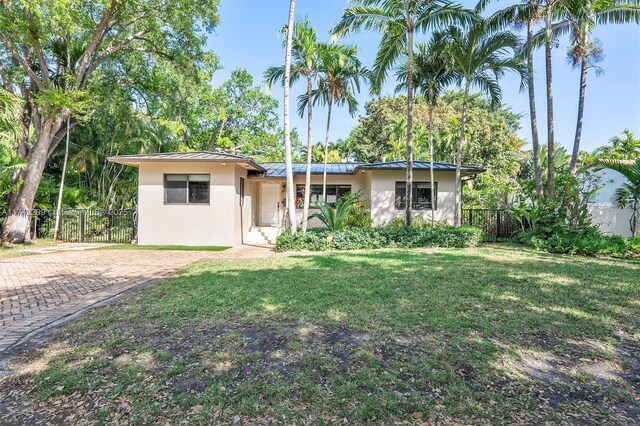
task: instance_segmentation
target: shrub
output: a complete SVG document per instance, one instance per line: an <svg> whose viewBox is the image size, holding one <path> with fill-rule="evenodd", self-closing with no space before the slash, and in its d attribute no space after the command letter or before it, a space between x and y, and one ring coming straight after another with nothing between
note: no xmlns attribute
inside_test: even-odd
<svg viewBox="0 0 640 426"><path fill-rule="evenodd" d="M368 204L365 200L357 200L351 207L347 213L345 219L345 227L362 228L367 228L372 226L373 222Z"/></svg>
<svg viewBox="0 0 640 426"><path fill-rule="evenodd" d="M538 250L546 251L551 253L580 255L589 256L606 256L619 258L628 257L640 257L640 238L627 239L617 236L606 236L601 234L597 229L586 232L582 229L579 233L575 229L567 228L548 236L544 235L540 235L534 231L526 232L520 232L516 237L516 242L528 245Z"/></svg>
<svg viewBox="0 0 640 426"><path fill-rule="evenodd" d="M477 246L481 238L481 231L474 227L462 227L440 226L433 228L394 228L390 227L370 228L348 228L337 231L332 231L325 228L314 228L309 230L304 234L300 232L293 235L287 230L276 239L276 251L286 251L309 250L313 251L334 250L344 250L390 248L442 247L457 248L472 247Z"/></svg>

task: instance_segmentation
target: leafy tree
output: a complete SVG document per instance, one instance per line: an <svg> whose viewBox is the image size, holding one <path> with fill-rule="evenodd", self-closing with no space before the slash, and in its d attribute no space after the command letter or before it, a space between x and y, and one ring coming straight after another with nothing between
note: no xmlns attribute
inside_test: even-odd
<svg viewBox="0 0 640 426"><path fill-rule="evenodd" d="M414 35L449 25L469 22L471 14L460 6L441 0L356 0L355 5L344 10L340 21L333 30L334 34L342 35L362 30L371 30L381 33L382 35L371 76L371 93L379 93L389 71L398 65L401 58L405 58L404 67L407 71L406 83L407 91L407 126L406 133L407 163L406 178L407 184L405 221L407 226L411 226L412 217L413 145L413 113L414 83Z"/></svg>
<svg viewBox="0 0 640 426"><path fill-rule="evenodd" d="M468 96L471 88L475 87L490 97L492 103L499 104L503 95L498 80L508 71L515 72L526 77L526 69L521 59L517 55L520 45L520 40L516 35L508 31L493 31L493 24L494 16L485 19L478 16L473 22L470 28L463 30L457 27L451 27L446 30L447 46L446 54L451 59L451 71L459 82L464 87L459 140L456 161L456 179L454 225L461 226L461 169L465 139L465 128L467 117Z"/></svg>
<svg viewBox="0 0 640 426"><path fill-rule="evenodd" d="M265 93L256 85L250 73L243 69L233 71L229 80L203 97L197 94L195 100L199 105L193 109L193 115L198 114L199 119L189 126L193 140L188 146L199 149L206 147L210 150L218 148L254 156L259 159L275 161L283 159L281 141L282 131L279 126L278 101ZM188 108L194 101L190 100L186 104ZM207 86L202 90L207 91Z"/></svg>
<svg viewBox="0 0 640 426"><path fill-rule="evenodd" d="M32 208L46 162L67 130L67 118L71 116L70 127L75 127L79 122L92 116L104 94L118 86L127 86L135 100L143 102L154 92L154 85L144 83L164 78L172 79L178 73L184 81L197 82L204 71L212 68L214 57L203 52L206 31L210 30L217 24L217 0L169 2L158 0L135 0L124 2L116 0L103 0L95 2L68 0L63 6L58 2L35 0L28 2L4 2L0 4L0 76L3 87L22 97L24 101L24 130L16 148L17 155L27 163L18 176L18 188L10 199L10 211L3 227L3 238L17 243L28 240L28 217L23 212ZM56 45L61 41L69 45L77 58L64 74L65 85L61 85L57 80ZM29 129L33 129L33 136L29 137Z"/></svg>

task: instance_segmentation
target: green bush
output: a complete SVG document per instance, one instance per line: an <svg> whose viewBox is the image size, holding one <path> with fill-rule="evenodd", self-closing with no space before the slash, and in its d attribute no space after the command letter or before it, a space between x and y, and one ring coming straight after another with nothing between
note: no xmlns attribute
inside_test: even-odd
<svg viewBox="0 0 640 426"><path fill-rule="evenodd" d="M535 231L525 232L520 232L516 237L516 242L530 246L538 250L546 251L552 253L591 256L606 256L620 258L631 258L640 256L640 238L627 239L617 236L607 236L603 235L596 229L590 229L586 233L583 229L579 232L574 229L569 228L565 229L557 229L557 232L550 235L541 235Z"/></svg>
<svg viewBox="0 0 640 426"><path fill-rule="evenodd" d="M347 228L337 231L331 231L325 228L315 228L308 230L304 235L301 231L292 236L291 231L286 231L277 238L276 245L276 250L280 252L306 250L314 251L333 250L344 250L390 248L443 247L460 248L477 246L481 238L481 231L474 227L463 227L457 228L449 226L439 226L434 228L393 228L389 227L371 228Z"/></svg>

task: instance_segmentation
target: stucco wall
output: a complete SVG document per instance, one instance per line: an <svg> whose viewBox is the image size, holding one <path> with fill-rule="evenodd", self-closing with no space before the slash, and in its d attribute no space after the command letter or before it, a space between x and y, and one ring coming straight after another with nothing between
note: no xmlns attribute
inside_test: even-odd
<svg viewBox="0 0 640 426"><path fill-rule="evenodd" d="M374 225L381 226L398 217L402 217L405 211L395 209L395 181L406 181L406 171L372 171L370 180L371 196L370 203ZM437 209L435 213L435 221L445 221L453 225L455 202L455 172L434 171L434 180L437 184L438 192L437 197ZM414 171L414 182L430 182L430 177L428 171ZM421 215L426 219L430 218L431 210L416 210L414 214Z"/></svg>
<svg viewBox="0 0 640 426"><path fill-rule="evenodd" d="M241 243L239 195L239 176L246 176L246 170L234 164L161 162L163 163L142 163L139 167L139 192L138 243L142 245L212 245L233 246ZM163 175L168 174L210 174L210 205L164 205L164 195ZM244 224L247 229L251 222L251 193L245 190Z"/></svg>
<svg viewBox="0 0 640 426"><path fill-rule="evenodd" d="M598 226L602 233L606 235L616 235L628 238L632 237L630 222L633 211L631 208L620 209L610 204L590 204L588 207L593 223Z"/></svg>

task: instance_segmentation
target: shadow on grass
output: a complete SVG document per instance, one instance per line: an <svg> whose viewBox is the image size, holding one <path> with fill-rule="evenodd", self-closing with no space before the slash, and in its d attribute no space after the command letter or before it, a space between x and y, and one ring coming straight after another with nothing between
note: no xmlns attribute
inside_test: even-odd
<svg viewBox="0 0 640 426"><path fill-rule="evenodd" d="M117 401L126 399L132 419L187 418L194 422L229 421L235 416L253 420L285 417L293 422L311 418L329 423L345 418L356 423L411 420L412 412L436 422L537 422L576 419L588 422L636 422L639 414L633 403L639 392L637 378L639 371L637 338L639 301L639 264L541 255L485 247L477 250L401 250L303 255L254 260L221 260L191 267L184 275L138 293L127 300L99 310L64 329L50 344L62 348L38 370L24 370L1 386L7 390L33 382L32 387L17 404L30 404L34 398L97 398L116 414L121 408ZM47 354L47 346L23 364L36 364ZM148 404L148 400L160 401L160 409Z"/></svg>

